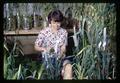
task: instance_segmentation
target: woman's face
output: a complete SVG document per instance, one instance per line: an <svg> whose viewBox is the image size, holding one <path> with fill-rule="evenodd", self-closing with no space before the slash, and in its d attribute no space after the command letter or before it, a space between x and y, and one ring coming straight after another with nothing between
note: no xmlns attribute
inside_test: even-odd
<svg viewBox="0 0 120 83"><path fill-rule="evenodd" d="M60 22L56 22L53 20L51 20L51 27L52 27L57 30L58 29L60 28L61 23Z"/></svg>

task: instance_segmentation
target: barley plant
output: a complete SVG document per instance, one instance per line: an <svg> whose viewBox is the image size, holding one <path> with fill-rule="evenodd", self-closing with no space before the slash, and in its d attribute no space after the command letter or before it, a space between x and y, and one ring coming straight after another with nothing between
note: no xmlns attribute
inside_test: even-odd
<svg viewBox="0 0 120 83"><path fill-rule="evenodd" d="M114 22L116 21L115 14L115 13L111 11L115 11L114 4L84 4L83 18L81 20L81 26L78 33L74 33L73 39L74 39L74 42L76 42L80 44L75 48L77 49L75 53L75 63L73 64L75 76L75 79L115 79L115 52L110 51L110 44L112 43L110 37L109 33L110 34L109 30L112 29L113 31L115 27L109 28L112 27L107 24L110 22L112 22L112 26L115 26ZM115 19L110 21L113 17L110 17L109 20L105 18L108 16L109 16L112 15L115 17L113 18ZM116 33L114 32L110 33L112 34L112 35ZM74 37L75 35L76 36L76 40ZM105 22L107 21L108 23ZM110 14L109 12L110 10ZM78 34L78 38L77 36ZM110 9L111 8L113 9ZM115 41L114 42L115 44ZM79 48L81 49L78 49Z"/></svg>
<svg viewBox="0 0 120 83"><path fill-rule="evenodd" d="M77 80L88 79L92 80L93 79L116 79L116 63L115 65L116 59L116 38L115 40L116 34L116 13L115 4L111 3L35 3L31 4L23 3L18 3L16 4L10 3L4 5L4 30L6 31L20 29L24 29L24 16L27 18L28 22L28 27L34 27L32 28L40 27L41 25L42 28L48 25L47 22L48 21L47 16L50 11L54 9L60 9L66 18L70 14L68 13L72 13L72 18L76 19L79 23L78 24L79 28L78 31L76 26L73 26L73 32L74 34L69 38L73 38L74 44L73 51L73 63L72 61L73 69L73 79ZM8 40L5 36L4 47L4 78L9 80L13 79L20 80L36 80L53 79L57 80L61 79L60 75L61 65L60 67L61 61L56 59L55 57L51 58L47 57L55 54L49 53L45 53L44 61L42 63L38 61L34 61L31 59L25 58L22 48L22 45L19 40L14 39L14 41ZM31 11L29 7L33 8L31 9ZM70 10L72 11L67 11Z"/></svg>
<svg viewBox="0 0 120 83"><path fill-rule="evenodd" d="M22 46L20 42L20 41L15 39L14 41L8 40L10 39L5 38L4 45L4 66L3 64L4 68L3 66L4 70L3 68L4 72L4 79L11 80L19 80L34 79L40 79L43 68L42 64L40 65L37 63L39 62L33 61L30 59L25 58L24 55L23 51L21 47Z"/></svg>

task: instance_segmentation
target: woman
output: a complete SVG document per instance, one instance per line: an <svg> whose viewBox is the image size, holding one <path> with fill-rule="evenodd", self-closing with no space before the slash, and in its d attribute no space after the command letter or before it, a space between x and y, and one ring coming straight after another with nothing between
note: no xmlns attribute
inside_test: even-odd
<svg viewBox="0 0 120 83"><path fill-rule="evenodd" d="M46 52L53 48L56 54L57 56L58 54L57 58L60 59L64 60L62 66L63 66L62 71L62 73L61 73L63 77L63 79L72 79L72 66L69 61L70 60L65 59L65 54L67 42L67 36L68 34L66 30L62 28L61 27L61 23L63 19L63 15L60 10L53 10L55 11L51 11L48 16L48 18L49 26L40 31L40 32L35 42L35 50L39 51L40 52Z"/></svg>

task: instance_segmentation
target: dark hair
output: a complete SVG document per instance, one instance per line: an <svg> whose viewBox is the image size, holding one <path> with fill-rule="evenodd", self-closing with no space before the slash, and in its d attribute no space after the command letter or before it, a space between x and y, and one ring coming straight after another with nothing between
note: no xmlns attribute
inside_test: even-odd
<svg viewBox="0 0 120 83"><path fill-rule="evenodd" d="M50 24L52 19L53 20L56 22L62 22L63 18L63 15L61 11L59 10L55 10L51 11L48 15L48 21Z"/></svg>

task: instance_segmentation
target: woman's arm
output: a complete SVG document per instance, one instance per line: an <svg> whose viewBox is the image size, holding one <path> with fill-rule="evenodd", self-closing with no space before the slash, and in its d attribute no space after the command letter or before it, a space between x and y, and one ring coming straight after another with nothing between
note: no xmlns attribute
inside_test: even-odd
<svg viewBox="0 0 120 83"><path fill-rule="evenodd" d="M45 34L44 30L41 30L37 37L37 38L34 45L34 49L39 52L47 51L46 50L46 48L42 47L42 43L43 43L45 37L44 32Z"/></svg>
<svg viewBox="0 0 120 83"><path fill-rule="evenodd" d="M46 51L46 48L37 46L38 45L34 45L35 50L41 52Z"/></svg>
<svg viewBox="0 0 120 83"><path fill-rule="evenodd" d="M37 46L38 45L34 45L35 50L41 52L45 52L50 50L50 47L46 48Z"/></svg>
<svg viewBox="0 0 120 83"><path fill-rule="evenodd" d="M66 49L66 45L62 45L60 49L61 49L60 56L59 55L58 59L61 59L65 57Z"/></svg>
<svg viewBox="0 0 120 83"><path fill-rule="evenodd" d="M68 34L66 30L65 33L65 34L62 39L63 39L63 40L60 50L61 48L60 56L61 54L60 58L64 58L66 54L65 55L66 51L66 47L68 43L67 39L68 41Z"/></svg>

